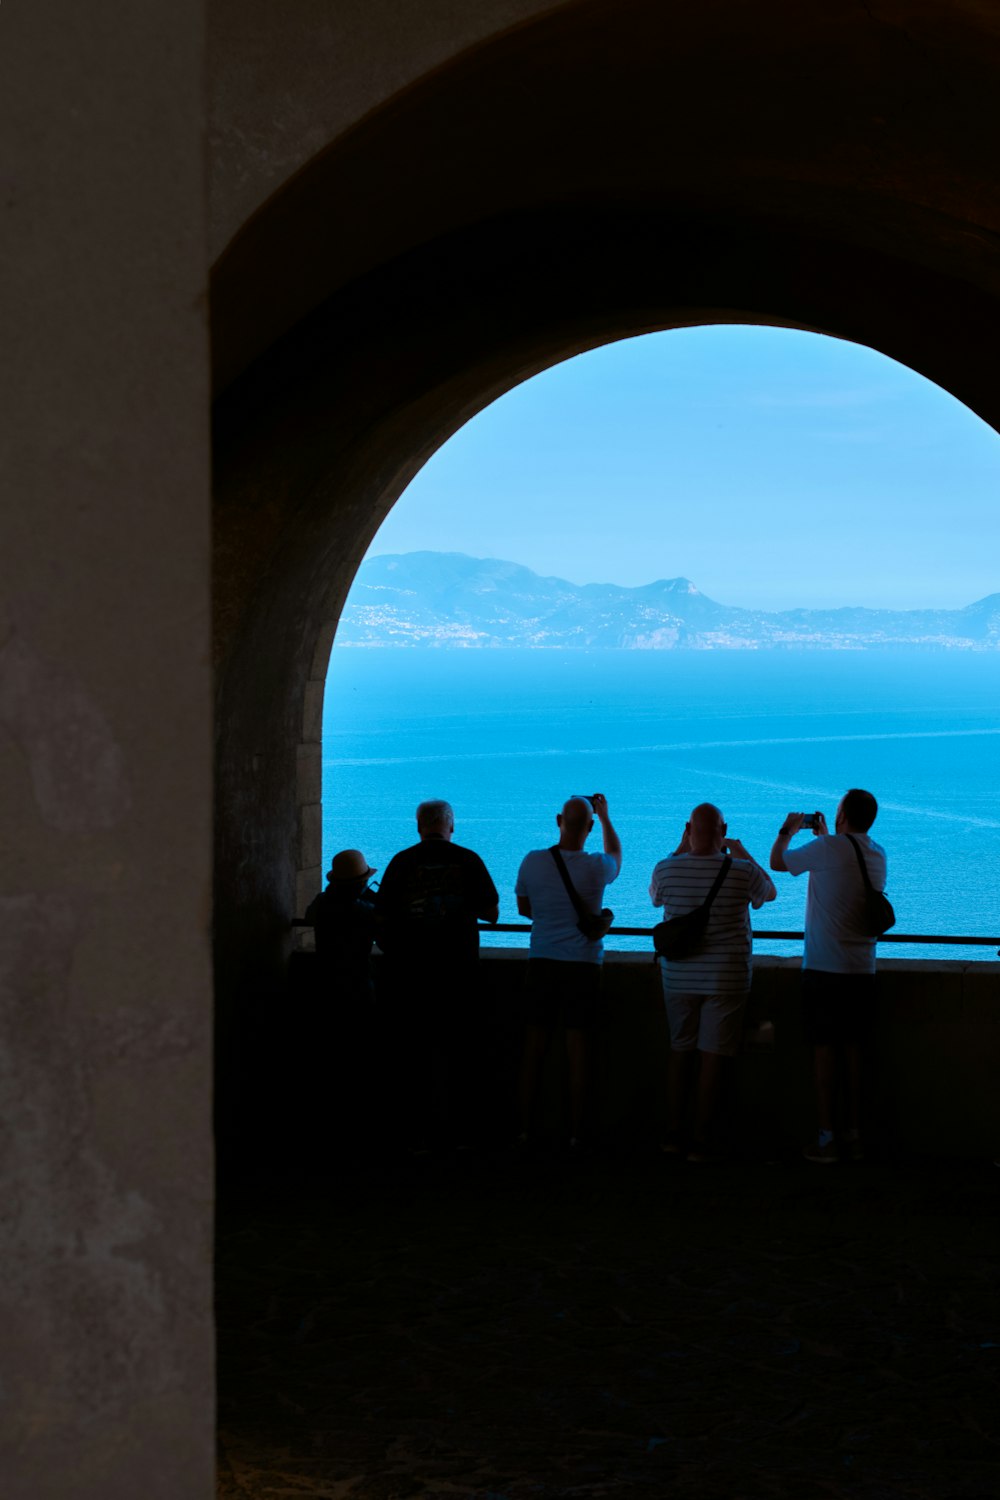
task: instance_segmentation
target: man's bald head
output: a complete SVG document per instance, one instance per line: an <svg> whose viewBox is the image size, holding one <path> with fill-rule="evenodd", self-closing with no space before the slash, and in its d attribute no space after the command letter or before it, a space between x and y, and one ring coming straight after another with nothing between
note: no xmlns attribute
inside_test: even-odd
<svg viewBox="0 0 1000 1500"><path fill-rule="evenodd" d="M575 828L592 826L594 815L592 805L588 799L580 796L575 796L568 799L564 804L560 817L566 825Z"/></svg>
<svg viewBox="0 0 1000 1500"><path fill-rule="evenodd" d="M689 821L689 840L692 852L698 854L714 853L720 851L726 832L726 824L719 808L710 803L702 803L693 808Z"/></svg>
<svg viewBox="0 0 1000 1500"><path fill-rule="evenodd" d="M557 823L560 829L560 844L572 849L581 849L594 823L594 813L592 805L586 797L574 796L565 802L561 811L557 816Z"/></svg>

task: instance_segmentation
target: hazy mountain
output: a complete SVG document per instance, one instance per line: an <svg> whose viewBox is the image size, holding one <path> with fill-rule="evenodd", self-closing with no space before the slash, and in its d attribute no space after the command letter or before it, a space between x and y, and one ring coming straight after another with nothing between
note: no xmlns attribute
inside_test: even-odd
<svg viewBox="0 0 1000 1500"><path fill-rule="evenodd" d="M685 578L664 579L633 589L610 584L577 585L556 577L542 577L516 563L455 553L418 552L369 558L358 572L336 635L338 645L474 647L676 649L862 649L891 646L977 650L1000 650L1000 592L959 610L800 609L777 612L744 609L712 601Z"/></svg>

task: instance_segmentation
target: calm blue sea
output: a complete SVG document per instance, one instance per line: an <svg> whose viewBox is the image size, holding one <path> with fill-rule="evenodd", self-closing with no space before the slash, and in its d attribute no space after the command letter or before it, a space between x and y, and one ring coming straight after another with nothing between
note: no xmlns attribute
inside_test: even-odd
<svg viewBox="0 0 1000 1500"><path fill-rule="evenodd" d="M624 871L607 896L620 924L648 926L657 919L646 892L652 865L675 846L692 805L707 799L720 804L731 830L764 865L785 811L823 809L831 825L841 791L854 784L873 790L881 806L874 836L886 847L898 932L1000 935L1000 653L700 653L411 650L335 648L327 685L323 754L324 852L357 845L380 870L397 849L415 841L414 806L425 797L444 797L456 808L456 840L482 854L501 894L501 921L518 921L512 888L523 852L555 841L555 811L571 793L604 790L624 846ZM779 899L755 916L759 928L802 928L806 879L778 875ZM996 949L886 946L883 956L996 958ZM760 941L760 952L794 953L797 944ZM611 948L643 948L644 940L611 939Z"/></svg>

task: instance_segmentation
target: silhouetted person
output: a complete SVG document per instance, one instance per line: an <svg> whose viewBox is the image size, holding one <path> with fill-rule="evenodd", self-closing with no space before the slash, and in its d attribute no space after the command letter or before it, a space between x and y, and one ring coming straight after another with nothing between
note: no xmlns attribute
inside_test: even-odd
<svg viewBox="0 0 1000 1500"><path fill-rule="evenodd" d="M751 930L748 911L776 898L775 884L737 839L727 838L727 826L718 807L706 802L694 808L677 849L653 868L649 891L654 906L663 906L665 919L689 913L707 899L728 855L732 860L712 901L703 942L687 958L659 960L671 1041L668 1075L668 1130L662 1148L667 1155L682 1155L685 1120L691 1087L698 1074L694 1132L687 1160L706 1161L720 1155L720 1132L732 1060L740 1051L746 1002L751 982Z"/></svg>
<svg viewBox="0 0 1000 1500"><path fill-rule="evenodd" d="M302 1117L309 1147L327 1156L341 1134L352 1147L371 1131L374 1113L371 1100L377 1034L371 957L375 928L375 906L367 885L376 872L358 849L345 849L333 856L325 890L309 905L304 918L314 927L316 955L315 976L308 1007L296 1043L297 1057L291 1083L299 1095L294 1111Z"/></svg>
<svg viewBox="0 0 1000 1500"><path fill-rule="evenodd" d="M549 848L528 852L520 866L515 888L519 913L531 919L527 1024L520 1079L519 1107L521 1140L526 1141L530 1133L540 1071L549 1039L556 1030L565 1031L570 1087L570 1144L578 1145L588 1129L591 1059L594 1034L602 1024L601 983L603 940L590 941L579 928L579 916ZM585 909L596 915L601 912L605 887L618 877L622 860L621 842L611 823L606 796L597 793L591 797L571 796L555 819L560 832L557 847L570 880ZM586 853L584 847L596 817L601 824L604 853Z"/></svg>
<svg viewBox="0 0 1000 1500"><path fill-rule="evenodd" d="M864 1154L861 1134L863 1054L874 1016L877 939L860 930L866 888L849 835L854 836L873 887L880 892L885 886L887 866L885 851L868 836L878 811L876 799L867 791L852 788L843 796L836 813L834 834L829 834L824 814L818 814L811 841L792 850L788 844L805 823L805 813L788 813L771 850L770 868L798 875L808 870L802 981L803 1014L807 1039L813 1047L819 1133L816 1143L804 1153L809 1160L826 1163L838 1161L842 1154L857 1160ZM838 1093L845 1094L843 1121L838 1122Z"/></svg>
<svg viewBox="0 0 1000 1500"><path fill-rule="evenodd" d="M419 842L395 855L385 870L376 900L376 938L385 955L386 990L400 1047L401 1088L410 1116L406 1126L411 1148L437 1143L467 1144L474 1129L474 1102L481 1087L483 1070L480 1049L484 1003L479 968L479 919L494 923L499 915L498 893L482 859L474 852L453 842L454 814L448 802L437 800L422 802L416 812Z"/></svg>
<svg viewBox="0 0 1000 1500"><path fill-rule="evenodd" d="M325 890L308 906L305 919L314 928L318 970L324 987L341 1002L368 1003L372 997L370 958L375 931L375 903L367 888L375 871L358 849L346 849L333 856Z"/></svg>

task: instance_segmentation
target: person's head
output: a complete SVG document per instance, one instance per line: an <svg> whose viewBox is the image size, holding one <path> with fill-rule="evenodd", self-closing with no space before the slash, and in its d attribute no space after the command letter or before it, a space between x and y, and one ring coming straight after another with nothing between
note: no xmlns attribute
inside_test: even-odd
<svg viewBox="0 0 1000 1500"><path fill-rule="evenodd" d="M593 806L587 798L580 796L573 796L566 801L556 819L560 832L560 844L570 849L582 849L593 826L594 820Z"/></svg>
<svg viewBox="0 0 1000 1500"><path fill-rule="evenodd" d="M436 799L422 802L417 808L416 817L418 833L421 839L436 838L450 840L454 830L454 816L452 807L448 802Z"/></svg>
<svg viewBox="0 0 1000 1500"><path fill-rule="evenodd" d="M363 853L356 849L346 849L339 852L333 857L327 878L332 886L345 890L351 887L363 889L376 872L376 868L370 867Z"/></svg>
<svg viewBox="0 0 1000 1500"><path fill-rule="evenodd" d="M852 788L847 791L842 798L836 813L835 828L837 832L867 833L874 822L878 811L877 801L871 793L862 789Z"/></svg>
<svg viewBox="0 0 1000 1500"><path fill-rule="evenodd" d="M692 853L702 855L720 852L727 830L727 826L719 809L711 803L701 803L693 809L688 823L689 839Z"/></svg>

